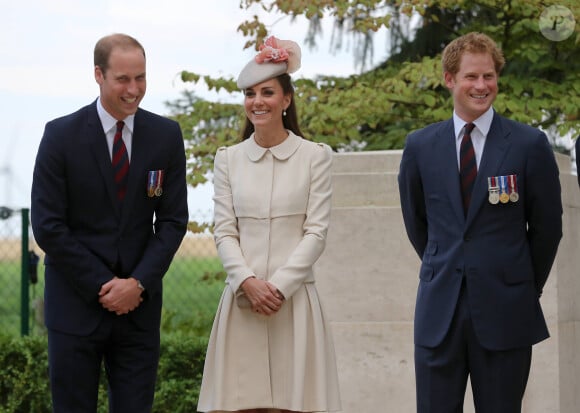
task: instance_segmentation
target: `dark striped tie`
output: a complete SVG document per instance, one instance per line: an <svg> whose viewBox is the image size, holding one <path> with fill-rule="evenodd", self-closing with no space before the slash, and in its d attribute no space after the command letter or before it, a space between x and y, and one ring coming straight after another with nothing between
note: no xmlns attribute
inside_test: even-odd
<svg viewBox="0 0 580 413"><path fill-rule="evenodd" d="M471 132L475 126L472 122L465 125L463 138L460 147L460 177L463 206L465 215L467 215L467 211L469 207L472 192L477 173L477 166L474 148L471 138Z"/></svg>
<svg viewBox="0 0 580 413"><path fill-rule="evenodd" d="M119 200L123 200L126 192L129 166L129 160L127 150L122 137L122 132L124 125L124 121L118 121L116 132L114 137L112 163L114 173L114 177L117 187L117 196Z"/></svg>

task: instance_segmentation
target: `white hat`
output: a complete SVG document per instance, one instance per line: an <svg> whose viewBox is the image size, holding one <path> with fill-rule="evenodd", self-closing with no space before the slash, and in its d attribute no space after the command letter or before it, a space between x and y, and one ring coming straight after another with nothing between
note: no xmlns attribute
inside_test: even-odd
<svg viewBox="0 0 580 413"><path fill-rule="evenodd" d="M257 56L248 62L238 76L237 84L240 89L245 89L285 73L293 73L300 68L301 60L301 51L299 46L295 42L287 40L280 40L271 35L260 48L260 51Z"/></svg>

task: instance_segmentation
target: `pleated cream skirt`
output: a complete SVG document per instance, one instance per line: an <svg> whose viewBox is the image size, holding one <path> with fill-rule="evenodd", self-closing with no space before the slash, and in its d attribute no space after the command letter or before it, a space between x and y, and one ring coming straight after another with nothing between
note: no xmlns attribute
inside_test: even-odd
<svg viewBox="0 0 580 413"><path fill-rule="evenodd" d="M328 412L341 410L335 354L331 330L327 321L314 283L305 283L286 301L276 315L266 316L252 312L250 308L240 308L230 287L226 285L215 317L206 355L204 371L197 411L218 413L257 408L283 409L302 412Z"/></svg>

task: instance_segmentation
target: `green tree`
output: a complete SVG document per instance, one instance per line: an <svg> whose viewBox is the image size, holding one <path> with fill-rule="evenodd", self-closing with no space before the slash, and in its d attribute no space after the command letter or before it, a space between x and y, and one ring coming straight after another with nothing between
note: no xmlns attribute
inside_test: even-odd
<svg viewBox="0 0 580 413"><path fill-rule="evenodd" d="M306 46L316 44L321 19L334 19L333 47L340 49L344 36L352 36L357 46L355 53L362 69L372 53L372 34L383 27L390 29L392 38L390 58L375 67L347 77L319 76L313 79L299 79L295 81L297 101L304 133L312 140L326 142L337 150L373 150L402 148L407 134L430 123L446 119L451 115L452 102L443 82L440 58L441 51L450 40L468 31L481 31L493 37L503 49L507 63L500 79L500 91L493 108L507 117L552 131L562 136L569 133L576 137L580 132L580 24L576 24L574 31L565 41L550 41L538 29L542 10L552 5L566 6L576 17L580 16L580 4L575 0L542 1L538 0L445 0L437 1L319 0L315 2L308 0L240 0L240 7L247 8L258 5L268 12L285 14L293 18L304 17L310 20L310 28L306 34ZM191 166L190 183L194 185L205 181L217 147L237 142L244 117L241 105L208 102L186 93L182 100L172 103L172 112L183 128L188 145ZM233 92L237 91L234 78L214 77L183 71L181 77L184 82L204 82L210 90ZM248 40L245 47L255 47L269 34L265 25L255 16L250 20L242 22L238 28ZM407 34L403 28L412 12L420 14L422 22L413 33Z"/></svg>

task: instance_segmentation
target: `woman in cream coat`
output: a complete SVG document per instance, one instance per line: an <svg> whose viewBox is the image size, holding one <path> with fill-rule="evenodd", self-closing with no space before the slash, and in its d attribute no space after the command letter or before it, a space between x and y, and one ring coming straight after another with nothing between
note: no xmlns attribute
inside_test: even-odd
<svg viewBox="0 0 580 413"><path fill-rule="evenodd" d="M331 207L331 170L332 152L329 146L304 140L298 126L293 89L289 75L300 66L300 49L294 42L277 40L271 36L261 48L260 54L246 65L238 79L238 86L244 91L247 120L242 143L217 150L214 167L215 239L219 255L227 274L226 283L213 325L207 352L198 408L201 412L324 412L341 410L335 356L330 327L325 317L314 282L313 266L324 250Z"/></svg>

